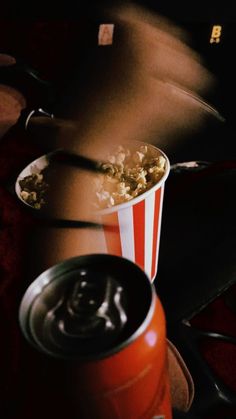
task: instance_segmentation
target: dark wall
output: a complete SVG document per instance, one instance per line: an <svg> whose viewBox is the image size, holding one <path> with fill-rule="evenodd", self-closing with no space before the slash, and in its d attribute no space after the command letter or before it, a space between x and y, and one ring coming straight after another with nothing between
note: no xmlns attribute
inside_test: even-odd
<svg viewBox="0 0 236 419"><path fill-rule="evenodd" d="M99 2L94 1L86 2L79 1L58 5L56 8L42 2L26 7L22 2L16 5L9 2L4 6L7 18L2 13L0 29L0 51L6 50L18 56L38 70L42 76L55 82L62 88L76 68L79 81L78 92L86 88L87 81L92 74L96 75L95 68L99 67L99 59L96 55L97 32L98 24L106 19L107 12L112 2L105 1ZM198 51L203 59L205 64L216 77L217 83L214 89L207 98L227 120L222 124L211 121L192 136L179 144L171 152L171 161L180 161L196 159L203 160L213 160L236 159L235 121L236 115L235 104L236 91L235 84L236 67L234 63L234 56L236 37L236 5L234 1L227 0L222 3L210 1L200 1L196 2L186 1L173 2L169 1L137 1L156 13L160 13L169 18L182 27L186 29L189 34L192 47ZM213 25L222 25L222 31L219 43L210 43L211 32Z"/></svg>

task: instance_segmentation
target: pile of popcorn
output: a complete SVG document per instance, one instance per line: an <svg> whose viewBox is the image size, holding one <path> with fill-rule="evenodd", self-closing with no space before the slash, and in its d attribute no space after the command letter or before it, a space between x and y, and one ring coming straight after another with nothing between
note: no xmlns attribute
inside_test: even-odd
<svg viewBox="0 0 236 419"><path fill-rule="evenodd" d="M96 180L96 207L102 209L109 208L115 205L121 204L130 200L145 192L158 182L161 179L165 172L166 159L153 147L145 145L141 145L137 148L133 149L122 146L118 146L116 150L106 158L107 162L101 165L105 173Z"/></svg>
<svg viewBox="0 0 236 419"><path fill-rule="evenodd" d="M155 185L161 179L165 172L166 166L166 160L158 150L148 145L141 145L133 147L118 146L106 159L106 163L101 164L103 174L100 174L96 177L94 186L95 198L95 207L98 209L103 209L127 202L143 193ZM21 191L20 196L29 205L36 209L41 209L47 202L50 182L49 175L52 169L50 164L39 173L34 173L21 179L19 183Z"/></svg>
<svg viewBox="0 0 236 419"><path fill-rule="evenodd" d="M40 173L34 173L25 177L19 181L19 183L21 190L20 195L23 200L32 207L36 209L41 209L45 205L46 201L46 194L49 188L49 184L45 181L45 169Z"/></svg>

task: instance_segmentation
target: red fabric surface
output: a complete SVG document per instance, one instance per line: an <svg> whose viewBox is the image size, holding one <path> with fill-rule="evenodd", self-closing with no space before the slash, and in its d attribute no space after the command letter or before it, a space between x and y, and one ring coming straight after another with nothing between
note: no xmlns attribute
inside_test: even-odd
<svg viewBox="0 0 236 419"><path fill-rule="evenodd" d="M226 296L230 294L233 297L235 306L236 308L236 288L234 284L227 293L218 298L214 301L200 313L194 317L191 321L192 326L201 330L219 333L225 335L231 336L236 338L236 312L227 303L227 298ZM231 343L224 342L218 339L208 338L203 338L201 342L199 342L199 349L212 370L229 388L236 392L236 346Z"/></svg>

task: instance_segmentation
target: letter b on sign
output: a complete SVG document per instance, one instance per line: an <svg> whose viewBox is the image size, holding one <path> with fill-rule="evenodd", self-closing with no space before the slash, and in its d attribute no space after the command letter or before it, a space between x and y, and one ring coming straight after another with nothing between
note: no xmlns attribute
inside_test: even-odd
<svg viewBox="0 0 236 419"><path fill-rule="evenodd" d="M214 25L212 29L211 37L210 39L210 43L219 43L220 41L220 39L222 31L222 26L220 25Z"/></svg>

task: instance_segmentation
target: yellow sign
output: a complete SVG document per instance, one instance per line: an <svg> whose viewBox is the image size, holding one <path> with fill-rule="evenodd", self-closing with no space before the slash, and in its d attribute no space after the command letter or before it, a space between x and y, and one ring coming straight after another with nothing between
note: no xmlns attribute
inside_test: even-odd
<svg viewBox="0 0 236 419"><path fill-rule="evenodd" d="M222 26L220 25L214 25L212 28L211 38L210 39L210 43L218 43L220 42L220 38L222 33Z"/></svg>

